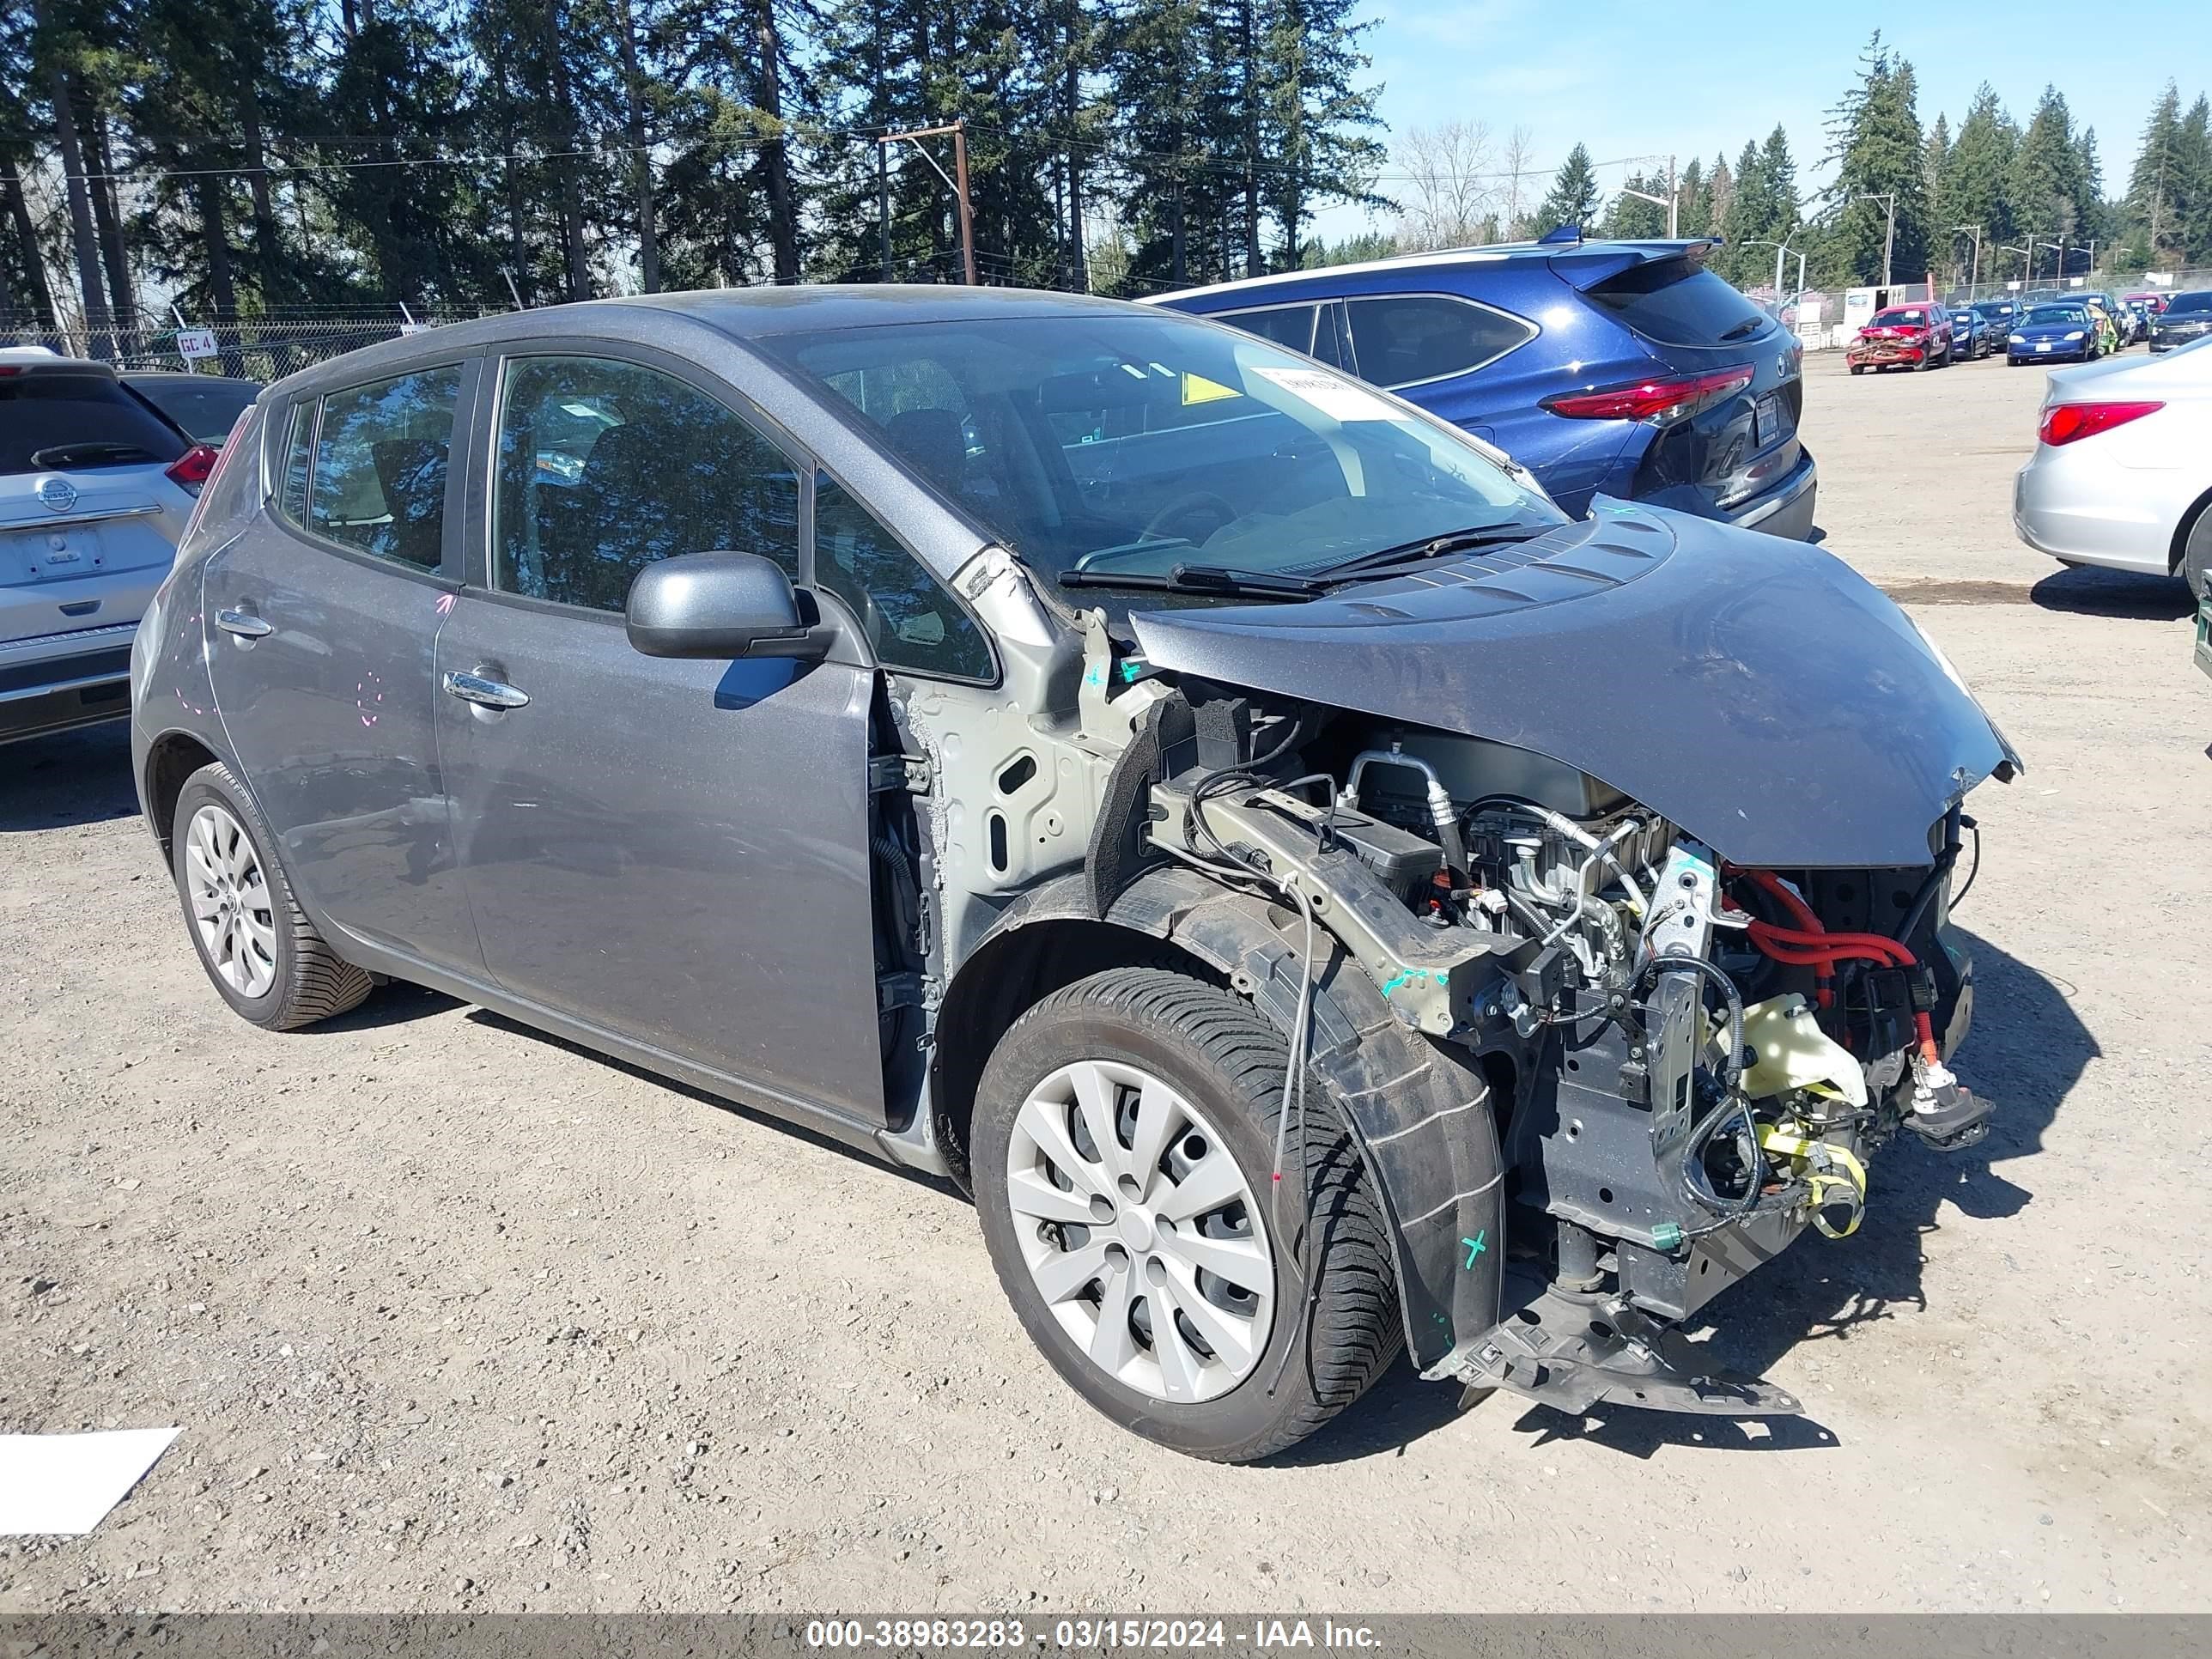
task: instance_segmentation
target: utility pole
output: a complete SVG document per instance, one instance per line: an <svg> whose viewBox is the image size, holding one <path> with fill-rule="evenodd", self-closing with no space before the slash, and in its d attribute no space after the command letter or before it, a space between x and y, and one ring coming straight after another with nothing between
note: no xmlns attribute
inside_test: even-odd
<svg viewBox="0 0 2212 1659"><path fill-rule="evenodd" d="M1983 228L1978 224L1973 226L1954 226L1954 234L1970 232L1973 237L1973 250L1969 286L1971 295L1978 295L1979 255L1983 233Z"/></svg>
<svg viewBox="0 0 2212 1659"><path fill-rule="evenodd" d="M878 184L880 252L880 280L885 283L892 280L891 234L888 177L888 148L879 141L878 150Z"/></svg>
<svg viewBox="0 0 2212 1659"><path fill-rule="evenodd" d="M1887 216L1882 269L1881 286L1886 291L1892 284L1892 258L1893 248L1897 194L1893 192L1863 192L1853 200L1877 199L1886 201Z"/></svg>
<svg viewBox="0 0 2212 1659"><path fill-rule="evenodd" d="M915 149L955 193L965 284L977 285L964 125L963 118L949 125L888 133L878 138L879 156L890 143L914 142ZM954 139L956 177L948 175L920 141L927 137L950 136Z"/></svg>

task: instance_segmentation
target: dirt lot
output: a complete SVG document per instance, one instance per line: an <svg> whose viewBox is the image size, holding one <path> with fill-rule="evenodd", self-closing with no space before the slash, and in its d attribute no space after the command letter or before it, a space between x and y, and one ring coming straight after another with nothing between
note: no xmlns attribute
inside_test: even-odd
<svg viewBox="0 0 2212 1659"><path fill-rule="evenodd" d="M1717 1344L1806 1399L1812 1416L1764 1429L1630 1413L1576 1420L1499 1395L1468 1413L1401 1368L1357 1412L1279 1467L1226 1470L1155 1450L1092 1415L1029 1348L994 1282L972 1214L955 1195L433 995L394 988L329 1030L270 1037L231 1018L204 981L131 797L119 730L0 750L0 1097L10 1133L0 1176L0 1431L181 1425L182 1437L90 1539L0 1542L0 1608L1415 1610L2212 1608L2212 1351L2203 1241L2212 1236L2203 993L2212 904L2212 686L2191 667L2179 585L2059 570L2013 540L2008 501L2043 378L1994 363L1852 380L1833 356L1814 360L1804 427L1821 463L1826 544L1913 605L2030 762L2027 777L1976 794L1986 858L1961 921L1978 940L1982 1001L1961 1072L2005 1108L1984 1154L1948 1161L1900 1147L1875 1166L1873 1213L1850 1243L1811 1239L1720 1301Z"/></svg>

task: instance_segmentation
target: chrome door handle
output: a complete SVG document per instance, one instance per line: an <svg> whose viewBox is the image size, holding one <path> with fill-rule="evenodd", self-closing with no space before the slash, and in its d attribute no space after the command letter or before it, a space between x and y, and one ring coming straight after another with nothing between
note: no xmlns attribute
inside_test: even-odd
<svg viewBox="0 0 2212 1659"><path fill-rule="evenodd" d="M256 639L266 636L274 632L273 624L250 611L231 609L217 611L216 617L216 625L225 631L248 639Z"/></svg>
<svg viewBox="0 0 2212 1659"><path fill-rule="evenodd" d="M502 710L520 708L528 705L530 697L516 687L473 672L447 672L443 677L443 688L449 695L480 707Z"/></svg>

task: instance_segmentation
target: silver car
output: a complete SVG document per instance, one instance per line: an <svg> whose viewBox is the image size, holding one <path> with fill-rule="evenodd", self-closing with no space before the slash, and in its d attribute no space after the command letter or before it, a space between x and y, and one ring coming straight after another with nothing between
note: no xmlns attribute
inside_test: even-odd
<svg viewBox="0 0 2212 1659"><path fill-rule="evenodd" d="M1495 449L1310 358L1198 318L1064 295L887 287L693 294L531 311L381 344L271 386L233 444L137 643L132 756L141 799L214 989L243 1018L288 1030L346 1012L383 975L425 984L963 1186L1018 1319L1069 1383L1115 1421L1188 1454L1237 1461L1281 1450L1355 1400L1405 1346L1424 1375L1549 1402L1751 1414L1796 1409L1771 1384L1719 1376L1676 1327L1806 1230L1853 1231L1879 1142L1952 1152L1982 1137L1990 1109L1948 1069L1972 1009L1972 967L1947 923L1966 790L2019 763L1939 653L1887 599L1818 548L1627 502L1571 520Z"/></svg>
<svg viewBox="0 0 2212 1659"><path fill-rule="evenodd" d="M2212 572L2212 337L2155 357L2118 359L2052 371L2039 416L2037 449L2016 477L2013 520L2021 540L2064 563L2185 577L2195 594Z"/></svg>
<svg viewBox="0 0 2212 1659"><path fill-rule="evenodd" d="M111 367L31 349L0 349L0 744L121 717L126 713L129 653L141 614L167 572L215 457L118 380Z"/></svg>

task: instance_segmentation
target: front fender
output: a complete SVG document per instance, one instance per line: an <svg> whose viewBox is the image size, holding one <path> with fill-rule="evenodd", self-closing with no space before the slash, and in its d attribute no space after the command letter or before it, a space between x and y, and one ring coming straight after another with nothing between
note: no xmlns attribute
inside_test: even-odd
<svg viewBox="0 0 2212 1659"><path fill-rule="evenodd" d="M1418 1367L1427 1370L1497 1322L1505 1243L1502 1161L1484 1075L1473 1061L1405 1028L1354 960L1325 932L1311 999L1310 1063L1356 1142L1390 1228L1408 1346ZM1297 1017L1304 926L1286 911L1179 866L1149 870L1114 900L1105 924L1169 943L1215 970L1288 1036ZM946 1016L978 995L1006 944L1026 929L1053 923L1091 923L1087 884L1079 872L1034 890L1015 903L971 951L946 992Z"/></svg>

